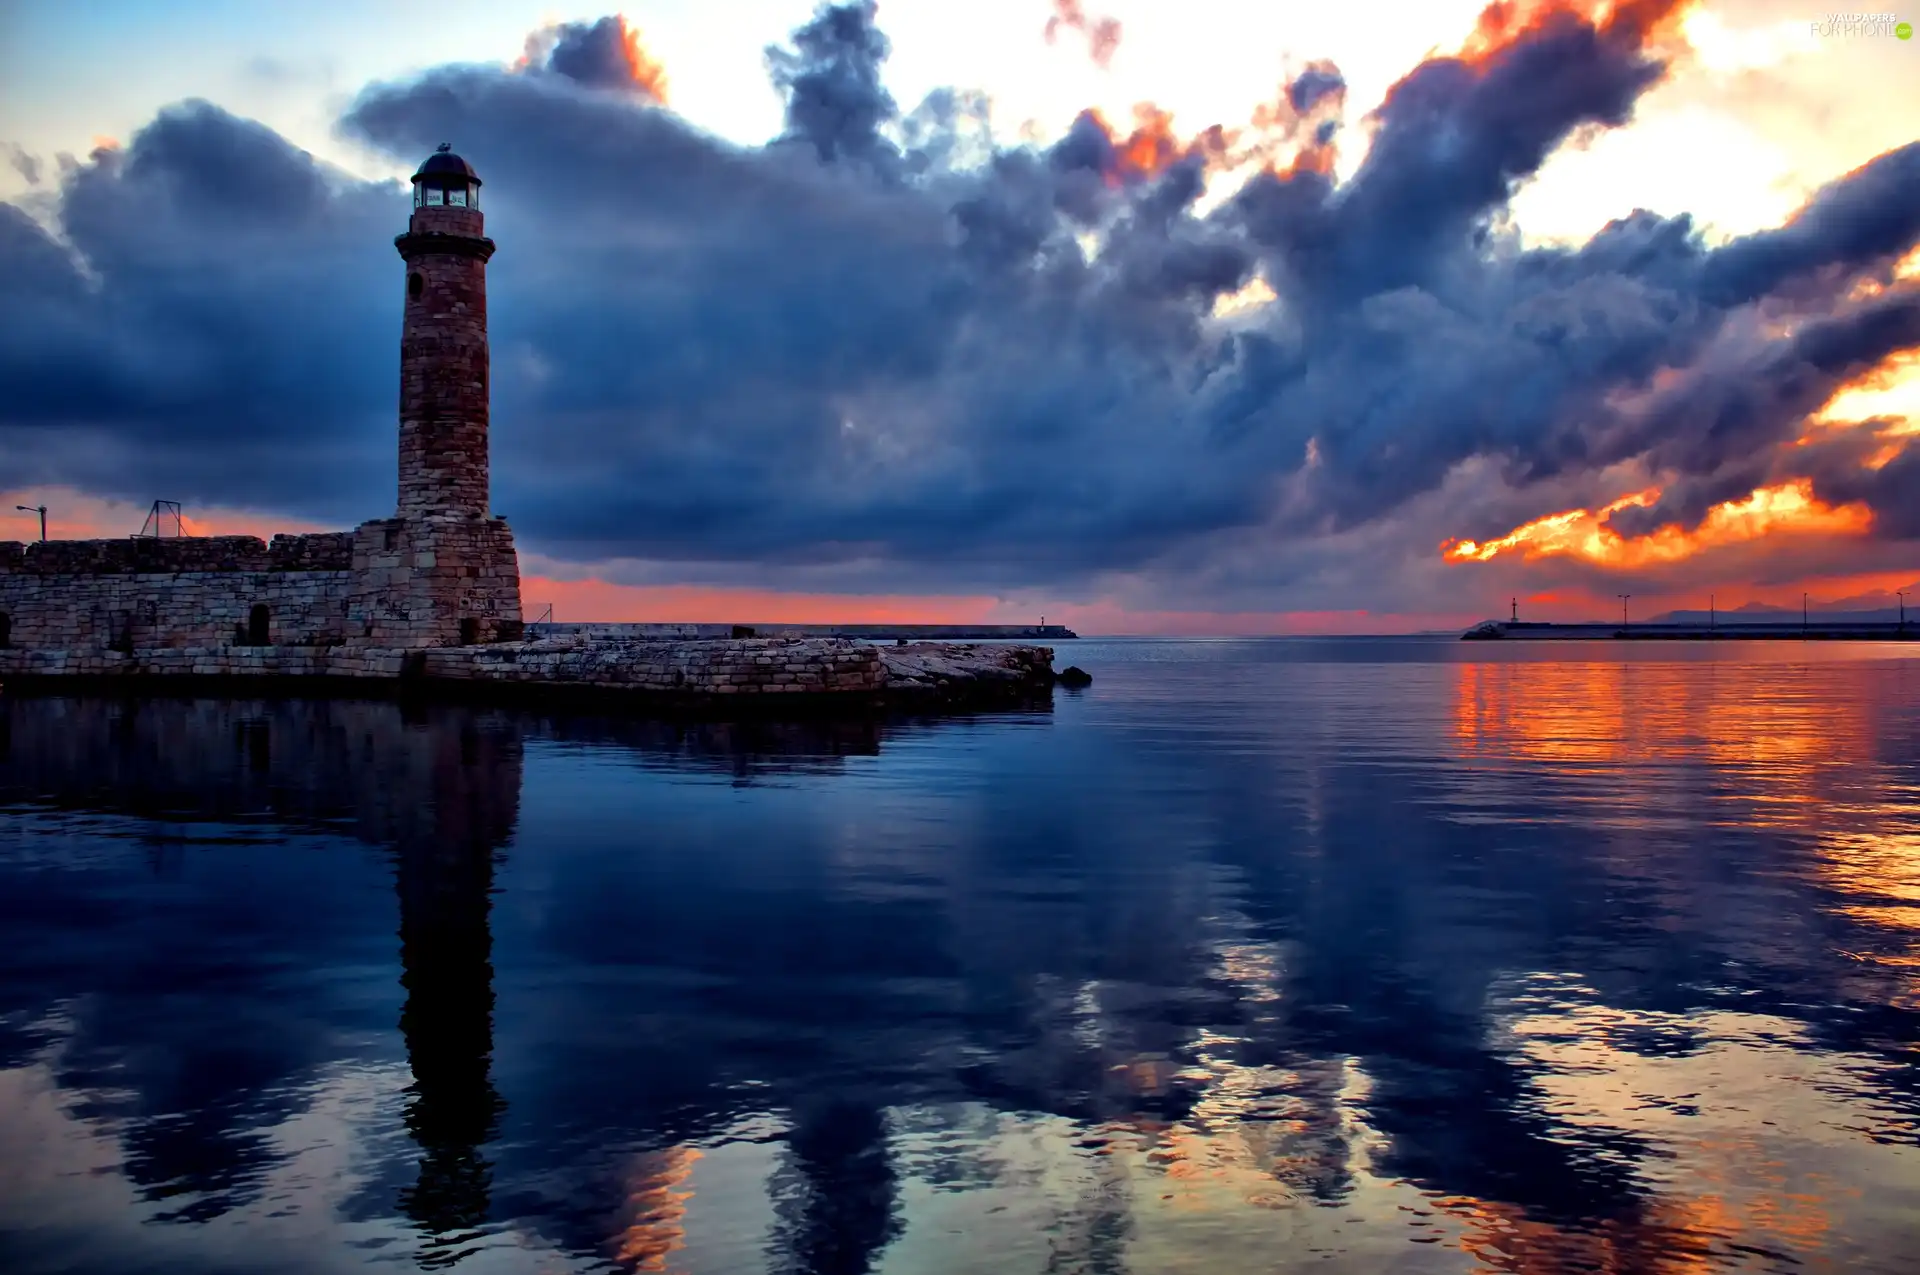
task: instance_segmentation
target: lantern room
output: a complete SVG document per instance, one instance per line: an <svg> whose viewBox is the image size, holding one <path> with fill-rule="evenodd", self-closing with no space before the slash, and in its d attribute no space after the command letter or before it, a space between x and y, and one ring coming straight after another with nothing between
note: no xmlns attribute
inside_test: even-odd
<svg viewBox="0 0 1920 1275"><path fill-rule="evenodd" d="M442 143L413 176L413 203L416 208L449 206L478 209L481 181L470 165L461 157L452 153L450 143Z"/></svg>

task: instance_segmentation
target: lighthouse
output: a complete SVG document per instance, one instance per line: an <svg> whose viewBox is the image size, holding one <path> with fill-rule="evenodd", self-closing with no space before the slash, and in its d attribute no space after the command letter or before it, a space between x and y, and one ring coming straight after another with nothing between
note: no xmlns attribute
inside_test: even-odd
<svg viewBox="0 0 1920 1275"><path fill-rule="evenodd" d="M353 555L355 586L346 611L354 643L386 648L469 646L518 638L522 631L517 554L508 522L490 512L490 366L487 324L486 268L496 246L484 233L480 176L444 143L412 175L412 211L405 231L394 240L404 264L398 417L398 495L394 517L363 523L355 532Z"/></svg>
<svg viewBox="0 0 1920 1275"><path fill-rule="evenodd" d="M484 519L489 511L489 353L487 327L486 266L496 247L486 236L479 200L482 181L469 164L443 143L412 176L413 208L407 231L395 239L407 269L400 365L398 516L403 519Z"/></svg>

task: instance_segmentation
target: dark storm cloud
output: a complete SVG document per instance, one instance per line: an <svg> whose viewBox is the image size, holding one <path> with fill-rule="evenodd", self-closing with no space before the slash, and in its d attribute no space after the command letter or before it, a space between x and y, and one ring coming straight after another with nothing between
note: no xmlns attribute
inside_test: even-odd
<svg viewBox="0 0 1920 1275"><path fill-rule="evenodd" d="M265 505L316 513L347 510L387 466L397 371L391 229L395 189L328 172L270 130L198 101L166 109L122 150L102 149L65 176L59 208L65 247L13 207L0 204L0 445L14 482L72 482L106 494Z"/></svg>
<svg viewBox="0 0 1920 1275"><path fill-rule="evenodd" d="M773 83L786 97L786 140L808 142L821 162L841 160L863 162L888 172L898 160L898 151L881 134L881 127L897 115L897 105L881 82L881 65L890 53L890 43L874 24L876 4L868 2L821 9L814 20L794 32L791 49L770 46L765 56Z"/></svg>
<svg viewBox="0 0 1920 1275"><path fill-rule="evenodd" d="M1674 491L1661 512L1688 518L1768 465L1796 421L1847 378L1914 344L1911 284L1846 301L1920 235L1920 144L1900 149L1833 185L1787 226L1710 248L1688 218L1632 212L1579 246L1523 249L1505 225L1508 200L1569 137L1623 122L1664 70L1627 17L1600 28L1561 12L1472 59L1430 58L1396 86L1374 116L1371 150L1346 183L1304 162L1259 175L1223 205L1197 213L1206 155L1172 153L1146 165L1089 113L1050 148L992 146L977 101L946 91L903 117L880 74L889 48L867 3L824 9L767 59L787 103L783 135L761 148L733 146L561 65L558 40L531 74L458 66L364 92L344 128L407 163L449 138L486 178L495 374L495 498L529 546L553 559L651 559L655 579L806 580L815 588L1070 587L1101 570L1161 570L1224 594L1239 563L1278 581L1305 541L1332 533L1381 555L1432 555L1431 502L1465 463L1504 493L1458 511L1458 534L1500 534L1527 499L1563 500L1602 465L1640 462ZM332 175L264 129L200 104L171 109L131 141L66 175L59 219L71 249L0 205L0 447L36 478L135 494L164 476L209 501L305 508L357 491L356 517L389 502L401 189ZM1284 90L1315 130L1337 123L1339 71L1319 63ZM1213 304L1259 274L1281 303L1217 322ZM1891 477L1859 498L1897 501ZM1397 519L1423 543L1392 548Z"/></svg>
<svg viewBox="0 0 1920 1275"><path fill-rule="evenodd" d="M660 67L648 59L639 46L638 36L620 15L612 15L591 22L557 23L530 36L523 59L524 70L556 74L584 87L634 93L657 99L663 98L664 77Z"/></svg>
<svg viewBox="0 0 1920 1275"><path fill-rule="evenodd" d="M1876 511L1876 529L1883 538L1909 540L1920 539L1920 487L1920 449L1909 447L1877 469L1854 465L1838 465L1823 473L1815 472L1815 495L1832 504L1863 502Z"/></svg>
<svg viewBox="0 0 1920 1275"><path fill-rule="evenodd" d="M1842 181L1825 188L1783 227L1753 235L1715 254L1706 274L1704 293L1721 305L1748 301L1774 291L1789 281L1838 266L1842 283L1849 281L1864 265L1895 260L1920 237L1920 143L1913 143L1883 154Z"/></svg>

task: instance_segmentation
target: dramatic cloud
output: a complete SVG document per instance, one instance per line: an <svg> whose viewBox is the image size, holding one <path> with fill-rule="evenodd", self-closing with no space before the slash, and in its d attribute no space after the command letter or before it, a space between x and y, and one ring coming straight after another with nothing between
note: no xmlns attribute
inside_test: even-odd
<svg viewBox="0 0 1920 1275"><path fill-rule="evenodd" d="M639 31L629 28L623 16L613 15L588 23L565 23L549 26L529 37L518 70L562 76L582 86L637 94L658 102L666 102L665 69L648 55L641 43Z"/></svg>
<svg viewBox="0 0 1920 1275"><path fill-rule="evenodd" d="M917 592L1104 589L1165 607L1383 606L1415 579L1429 609L1474 568L1441 560L1443 540L1491 541L1544 514L1607 509L1629 491L1656 494L1605 514L1618 537L1697 528L1719 504L1802 480L1808 502L1854 508L1881 543L1915 536L1914 459L1893 422L1803 433L1834 392L1920 342L1920 287L1893 268L1920 240L1920 142L1891 152L1819 193L1788 225L1711 247L1688 217L1629 210L1583 245L1526 248L1509 222L1508 203L1561 146L1631 120L1637 100L1666 74L1673 4L1623 3L1596 19L1570 5L1494 6L1462 56L1430 58L1407 74L1366 121L1370 146L1348 180L1333 175L1345 80L1331 63L1311 63L1244 127L1184 135L1146 106L1125 137L1088 111L1051 147L996 145L978 98L948 90L903 113L881 76L888 48L870 3L826 8L766 58L786 104L784 133L762 148L724 144L666 110L621 19L543 31L518 68L451 67L363 92L342 127L407 163L449 139L486 179L494 349L495 499L529 546L555 562L625 562L613 574L636 582ZM53 228L0 204L0 456L28 481L354 520L390 506L403 189L330 172L262 127L189 102L65 175ZM1249 158L1262 162L1235 191L1219 186Z"/></svg>

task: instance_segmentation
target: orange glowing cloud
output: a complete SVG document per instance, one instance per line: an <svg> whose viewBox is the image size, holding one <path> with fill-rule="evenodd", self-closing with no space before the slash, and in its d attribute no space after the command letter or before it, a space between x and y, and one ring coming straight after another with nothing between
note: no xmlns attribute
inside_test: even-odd
<svg viewBox="0 0 1920 1275"><path fill-rule="evenodd" d="M1097 109L1089 108L1082 114L1100 128L1113 146L1113 160L1104 175L1107 185L1116 187L1153 178L1181 160L1197 159L1208 173L1228 172L1258 163L1281 177L1304 171L1330 173L1337 153L1330 140L1309 139L1296 147L1294 155L1284 168L1277 167L1273 156L1298 134L1301 117L1287 114L1283 98L1281 105L1256 108L1253 126L1244 130L1213 124L1186 138L1175 131L1173 114L1150 102L1135 104L1133 129L1122 138Z"/></svg>
<svg viewBox="0 0 1920 1275"><path fill-rule="evenodd" d="M1529 521L1500 538L1483 542L1455 540L1442 545L1442 558L1449 563L1485 562L1504 554L1516 554L1528 561L1549 557L1568 557L1611 568L1630 569L1676 562L1716 547L1781 535L1863 535L1871 526L1872 514L1864 505L1829 506L1815 498L1810 479L1796 479L1714 507L1691 531L1673 523L1641 537L1624 537L1606 525L1609 516L1626 507L1651 505L1661 494L1657 487L1629 494L1596 511L1578 508Z"/></svg>
<svg viewBox="0 0 1920 1275"><path fill-rule="evenodd" d="M1089 107L1082 115L1102 131L1113 147L1113 160L1103 176L1110 187L1152 178L1191 153L1208 154L1203 143L1182 141L1174 131L1172 115L1151 103L1140 103L1134 107L1135 127L1125 138L1119 137L1100 111ZM1216 127L1210 131L1218 140L1224 138L1224 133Z"/></svg>
<svg viewBox="0 0 1920 1275"><path fill-rule="evenodd" d="M663 65L658 60L651 57L641 43L641 34L638 29L628 27L624 17L616 17L622 32L622 49L629 77L636 87L657 102L665 104L667 100L667 81Z"/></svg>
<svg viewBox="0 0 1920 1275"><path fill-rule="evenodd" d="M1677 48L1684 47L1683 21L1691 0L1495 0L1480 12L1474 31L1461 48L1461 59L1476 66L1557 21L1571 19L1593 28L1604 38L1627 40L1635 44L1671 43Z"/></svg>
<svg viewBox="0 0 1920 1275"><path fill-rule="evenodd" d="M667 102L667 80L663 65L644 48L639 29L629 25L624 15L614 14L591 24L552 24L528 36L522 56L511 65L516 73L536 69L556 70L580 82L603 87L633 90L663 105ZM576 58L568 52L574 46L583 50ZM563 57L568 63L581 62L583 66L562 65Z"/></svg>

